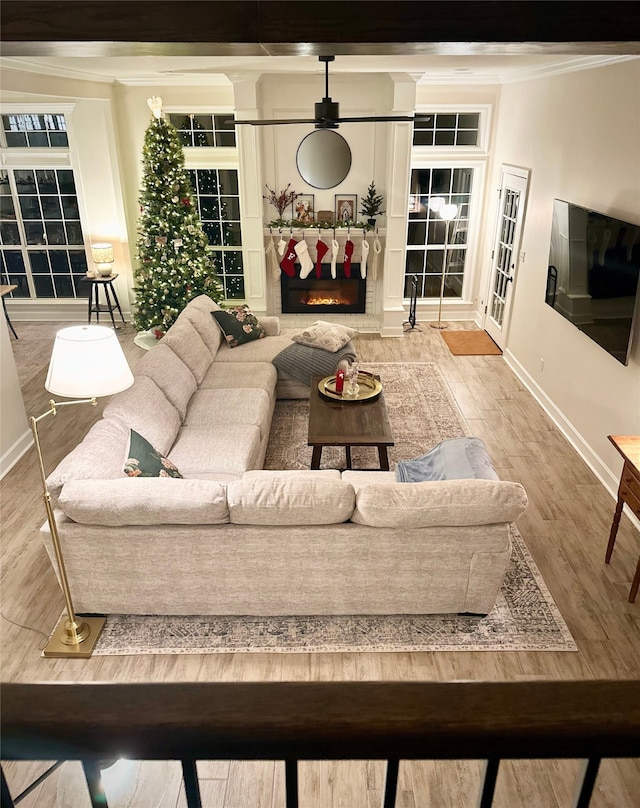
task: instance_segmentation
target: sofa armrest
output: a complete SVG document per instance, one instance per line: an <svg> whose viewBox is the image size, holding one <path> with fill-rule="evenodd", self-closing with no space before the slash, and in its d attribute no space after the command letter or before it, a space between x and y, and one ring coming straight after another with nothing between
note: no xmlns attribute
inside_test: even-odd
<svg viewBox="0 0 640 808"><path fill-rule="evenodd" d="M265 330L266 336L280 336L280 320L278 316L262 316L258 319L260 324Z"/></svg>

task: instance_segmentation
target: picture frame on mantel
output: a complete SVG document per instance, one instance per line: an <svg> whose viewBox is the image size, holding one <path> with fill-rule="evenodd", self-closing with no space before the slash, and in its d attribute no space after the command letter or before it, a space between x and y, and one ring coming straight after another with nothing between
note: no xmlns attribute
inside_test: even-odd
<svg viewBox="0 0 640 808"><path fill-rule="evenodd" d="M356 222L357 208L357 195L341 194L335 194L335 225L341 225L352 224Z"/></svg>
<svg viewBox="0 0 640 808"><path fill-rule="evenodd" d="M321 210L317 212L316 219L317 225L331 226L334 222L334 215L333 211L329 210Z"/></svg>
<svg viewBox="0 0 640 808"><path fill-rule="evenodd" d="M314 194L301 194L296 197L292 204L292 217L295 222L308 225L314 223Z"/></svg>

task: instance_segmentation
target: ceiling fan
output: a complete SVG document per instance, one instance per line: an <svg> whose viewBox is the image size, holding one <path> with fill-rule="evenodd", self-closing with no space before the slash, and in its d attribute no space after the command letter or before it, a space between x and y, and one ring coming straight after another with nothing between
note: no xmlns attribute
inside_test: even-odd
<svg viewBox="0 0 640 808"><path fill-rule="evenodd" d="M337 129L341 123L354 123L367 122L372 123L390 121L427 121L432 116L424 115L400 116L372 116L340 117L339 110L339 103L333 101L329 95L329 63L335 60L335 56L319 55L319 61L325 63L325 96L321 102L315 103L315 117L311 119L284 119L234 120L235 125L267 126L272 125L314 124L316 129Z"/></svg>

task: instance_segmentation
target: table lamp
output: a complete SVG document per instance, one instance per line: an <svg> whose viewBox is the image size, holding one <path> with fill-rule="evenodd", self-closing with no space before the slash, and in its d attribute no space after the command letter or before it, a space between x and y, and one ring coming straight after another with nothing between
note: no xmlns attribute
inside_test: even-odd
<svg viewBox="0 0 640 808"><path fill-rule="evenodd" d="M41 420L50 415L56 415L59 408L67 405L85 403L96 406L98 397L109 396L130 387L134 379L115 332L108 327L95 325L65 327L56 333L45 386L51 394L75 399L60 402L50 399L48 410L37 417L30 418L41 478L45 508L58 569L59 582L65 598L66 611L56 627L43 653L47 657L72 658L90 658L105 621L104 617L78 618L75 614L45 473L37 426Z"/></svg>
<svg viewBox="0 0 640 808"><path fill-rule="evenodd" d="M108 243L99 243L92 246L91 251L92 255L92 259L96 266L98 275L102 277L107 277L111 275L114 261L114 253L112 244Z"/></svg>

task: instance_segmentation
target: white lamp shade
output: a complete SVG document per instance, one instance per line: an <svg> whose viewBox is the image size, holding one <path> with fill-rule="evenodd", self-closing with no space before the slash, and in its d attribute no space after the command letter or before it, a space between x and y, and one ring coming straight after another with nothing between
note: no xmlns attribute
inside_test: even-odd
<svg viewBox="0 0 640 808"><path fill-rule="evenodd" d="M108 243L100 243L92 245L91 249L93 262L97 264L106 264L114 262L114 253L112 244Z"/></svg>
<svg viewBox="0 0 640 808"><path fill-rule="evenodd" d="M429 209L433 212L438 212L442 208L445 203L445 198L437 196L431 198L428 203Z"/></svg>
<svg viewBox="0 0 640 808"><path fill-rule="evenodd" d="M108 327L96 325L66 327L57 332L53 348L46 381L45 388L54 395L72 398L86 398L112 395L129 387L133 384L134 379L115 332Z"/></svg>
<svg viewBox="0 0 640 808"><path fill-rule="evenodd" d="M456 217L458 210L458 206L455 204L445 204L440 207L439 211L439 215L442 219L450 221Z"/></svg>

